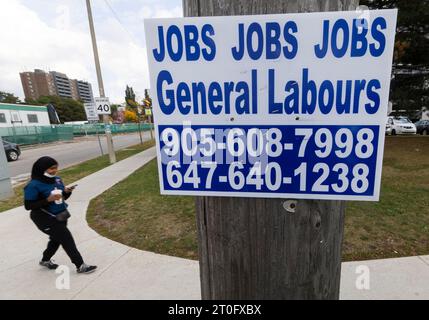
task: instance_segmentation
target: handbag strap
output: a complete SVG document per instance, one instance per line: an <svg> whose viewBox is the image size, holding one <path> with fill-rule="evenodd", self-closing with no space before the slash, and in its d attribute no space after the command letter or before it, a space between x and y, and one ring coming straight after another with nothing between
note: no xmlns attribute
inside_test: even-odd
<svg viewBox="0 0 429 320"><path fill-rule="evenodd" d="M52 217L57 217L55 215L46 210L42 208L40 208L41 210L42 211L46 213Z"/></svg>

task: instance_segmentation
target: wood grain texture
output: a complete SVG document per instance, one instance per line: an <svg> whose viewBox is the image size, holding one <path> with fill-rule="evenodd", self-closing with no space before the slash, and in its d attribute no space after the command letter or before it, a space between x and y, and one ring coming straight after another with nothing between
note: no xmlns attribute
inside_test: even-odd
<svg viewBox="0 0 429 320"><path fill-rule="evenodd" d="M298 200L295 213L287 212L283 206L285 199L268 199L213 197L196 197L196 204L199 247L201 287L203 299L338 299L341 267L341 249L344 225L344 201L322 201ZM183 0L184 16L216 16L262 14L347 10L355 9L359 2L354 0L205 0Z"/></svg>

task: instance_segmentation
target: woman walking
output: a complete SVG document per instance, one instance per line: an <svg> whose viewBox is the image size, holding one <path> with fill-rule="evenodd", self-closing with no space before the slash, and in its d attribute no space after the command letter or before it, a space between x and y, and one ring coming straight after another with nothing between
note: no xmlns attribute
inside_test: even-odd
<svg viewBox="0 0 429 320"><path fill-rule="evenodd" d="M51 259L61 245L73 263L76 267L78 273L91 273L98 267L85 264L82 257L77 248L75 242L71 233L67 227L67 220L70 216L65 201L71 196L75 186L71 187L65 187L60 177L56 176L58 169L58 162L54 159L50 157L42 157L34 163L31 176L32 180L27 185L24 189L24 200L26 210L31 210L30 216L37 228L50 237L47 247L39 264L50 269L55 269L59 266L54 263Z"/></svg>

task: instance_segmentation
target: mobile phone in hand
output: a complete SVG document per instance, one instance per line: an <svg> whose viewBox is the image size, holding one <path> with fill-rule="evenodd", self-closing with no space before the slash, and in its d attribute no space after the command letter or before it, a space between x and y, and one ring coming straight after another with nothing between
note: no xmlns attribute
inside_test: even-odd
<svg viewBox="0 0 429 320"><path fill-rule="evenodd" d="M74 189L79 185L75 184L73 185L68 187L68 188L73 190Z"/></svg>

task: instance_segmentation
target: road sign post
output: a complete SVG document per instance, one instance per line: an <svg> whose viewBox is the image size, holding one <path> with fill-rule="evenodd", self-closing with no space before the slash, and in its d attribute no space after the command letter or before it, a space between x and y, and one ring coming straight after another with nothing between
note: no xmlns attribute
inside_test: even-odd
<svg viewBox="0 0 429 320"><path fill-rule="evenodd" d="M184 0L184 16L204 16L185 19L148 19L145 24L151 84L156 93L154 107L161 194L196 195L202 298L207 299L338 299L341 267L341 247L344 224L344 200L377 201L379 197L386 117L397 10L320 12L316 13L267 15L277 13L356 9L357 1L329 1L329 6L321 1L208 1Z"/></svg>
<svg viewBox="0 0 429 320"><path fill-rule="evenodd" d="M99 121L99 117L96 111L96 104L94 103L85 103L84 106L88 122L89 121Z"/></svg>
<svg viewBox="0 0 429 320"><path fill-rule="evenodd" d="M144 104L146 107L145 111L145 115L148 116L150 128L150 131L151 139L154 139L153 128L153 123L152 104L152 100L149 95L149 91L147 88L145 91L145 95Z"/></svg>
<svg viewBox="0 0 429 320"><path fill-rule="evenodd" d="M100 138L98 131L98 128L99 116L96 110L96 103L92 102L94 103L85 103L84 106L88 122L91 123L95 124L96 128L96 134L101 154L103 156L104 154Z"/></svg>
<svg viewBox="0 0 429 320"><path fill-rule="evenodd" d="M152 119L153 115L152 113L152 109L145 109L145 113L148 117L149 120L150 130L151 139L154 139L153 128L153 123Z"/></svg>
<svg viewBox="0 0 429 320"><path fill-rule="evenodd" d="M102 157L104 154L104 153L101 141L99 132L98 128L98 124L99 122L97 121L95 121L91 123L95 124L96 130L96 134L99 145L100 150Z"/></svg>
<svg viewBox="0 0 429 320"><path fill-rule="evenodd" d="M138 124L138 128L140 140L141 144L143 144L143 141L141 127L141 115L142 113L140 108L137 109Z"/></svg>
<svg viewBox="0 0 429 320"><path fill-rule="evenodd" d="M94 99L95 101L94 106L95 104L95 112L97 113L97 117L101 115L102 117L103 115L104 123L104 130L106 137L111 137L112 132L111 131L111 127L110 122L106 120L107 118L111 113L111 105L108 97L98 97Z"/></svg>

